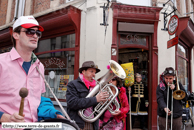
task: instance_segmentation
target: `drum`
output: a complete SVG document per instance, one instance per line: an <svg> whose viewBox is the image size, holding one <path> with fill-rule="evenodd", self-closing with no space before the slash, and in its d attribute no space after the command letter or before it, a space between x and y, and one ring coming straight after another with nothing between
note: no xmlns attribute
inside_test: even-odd
<svg viewBox="0 0 194 130"><path fill-rule="evenodd" d="M63 119L56 118L52 119L42 120L41 122L45 123L43 122L45 122L49 123L47 122L61 122L62 124L62 128L58 128L56 129L57 128L50 129L52 128L41 128L27 129L23 129L26 130L79 130L80 129L76 123L71 121L67 119Z"/></svg>

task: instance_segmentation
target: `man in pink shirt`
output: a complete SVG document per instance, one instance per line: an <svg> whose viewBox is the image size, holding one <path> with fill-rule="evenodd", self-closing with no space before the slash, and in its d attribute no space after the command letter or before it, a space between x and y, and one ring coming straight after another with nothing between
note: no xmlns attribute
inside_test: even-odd
<svg viewBox="0 0 194 130"><path fill-rule="evenodd" d="M38 67L41 73L44 74L44 66L35 55L32 51L37 48L38 41L42 34L43 29L36 20L33 16L22 16L17 19L13 25L13 30L12 39L14 46L10 52L1 54L0 57L0 122L34 122L38 121L37 109L40 104L41 94L45 92L45 85L43 80L35 67ZM21 98L19 95L19 92L22 87L28 88L28 95L24 101L24 111L23 109L24 116L19 116L19 110Z"/></svg>

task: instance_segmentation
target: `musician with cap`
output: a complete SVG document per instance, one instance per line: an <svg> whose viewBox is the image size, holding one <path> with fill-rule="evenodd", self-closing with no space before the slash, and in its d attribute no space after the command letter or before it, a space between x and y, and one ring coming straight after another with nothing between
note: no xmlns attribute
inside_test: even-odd
<svg viewBox="0 0 194 130"><path fill-rule="evenodd" d="M135 82L131 87L131 108L132 122L132 126L133 128L135 121L135 119L137 116L140 122L140 128L144 130L148 129L146 128L144 122L145 124L145 116L148 115L148 104L149 106L148 97L148 93L147 86L143 83L142 82L142 78L141 74L137 73L135 75Z"/></svg>
<svg viewBox="0 0 194 130"><path fill-rule="evenodd" d="M4 53L0 55L0 122L34 122L38 121L38 111L37 111L41 101L41 94L45 92L45 84L43 79L35 68L38 67L41 73L44 74L44 66L39 60L33 52L37 47L38 41L41 37L44 30L42 26L40 26L36 19L32 16L21 16L14 22L12 36L13 47L10 52ZM21 97L19 96L19 92L22 87L27 88L28 94L24 101L24 105L23 112L25 114L21 116L18 114L20 105Z"/></svg>
<svg viewBox="0 0 194 130"><path fill-rule="evenodd" d="M158 117L159 115L158 121L158 125L160 130L162 130L166 129L166 116L168 112L168 119L167 129L169 129L171 125L171 115L173 114L172 128L174 130L181 130L182 120L182 105L181 100L178 100L174 99L172 93L172 91L175 91L177 87L177 84L175 80L175 70L171 67L167 67L163 73L160 77L160 82L158 86L157 87L156 93L157 97L157 105L158 103L157 111ZM181 83L179 81L179 88L185 92L185 90ZM169 88L169 99L167 102L168 90L168 86ZM173 106L173 113L172 112L172 108L171 110L172 104ZM186 100L187 96L184 96L186 97L182 100ZM173 99L173 104L172 103L171 105L172 97ZM168 105L168 109L167 107Z"/></svg>
<svg viewBox="0 0 194 130"><path fill-rule="evenodd" d="M76 79L68 83L67 88L66 96L67 104L67 112L71 119L76 121L76 123L79 127L80 129L85 130L98 130L98 126L99 122L98 120L93 123L89 123L84 121L78 114L78 111L81 109L86 109L86 115L87 113L91 114L92 111L94 106L96 106L98 102L105 101L109 96L107 92L101 92L95 96L86 98L86 97L89 93L96 85L96 81L94 80L96 73L100 72L100 68L99 70L98 67L93 61L85 61L79 69L80 76Z"/></svg>

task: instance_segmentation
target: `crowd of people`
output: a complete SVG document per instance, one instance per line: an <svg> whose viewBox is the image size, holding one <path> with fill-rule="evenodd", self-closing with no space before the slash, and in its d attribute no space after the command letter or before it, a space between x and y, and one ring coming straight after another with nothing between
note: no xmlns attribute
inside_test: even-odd
<svg viewBox="0 0 194 130"><path fill-rule="evenodd" d="M45 84L43 79L39 73L44 74L44 67L43 65L33 52L37 47L38 41L41 37L44 30L39 24L33 16L22 16L17 19L13 25L12 37L13 47L10 52L6 53L0 54L0 117L0 123L5 122L36 122L43 119L56 118L65 118L61 112L55 109L50 99L41 96L41 94L45 92ZM105 110L99 118L93 122L86 121L79 115L79 110L85 109L84 115L90 115L90 117L94 117L93 110L98 104L102 104L106 102L109 96L109 92L105 91L100 91L92 97L85 97L94 89L97 84L95 78L95 76L100 70L96 64L92 61L85 61L79 69L80 74L78 78L68 83L66 96L67 104L67 112L71 119L74 120L81 130L126 130L126 117L128 112L131 111L132 119L132 128L134 125L137 116L140 121L140 128L146 130L145 121L146 115L148 115L148 107L149 103L148 98L148 92L146 84L142 82L142 76L138 72L135 76L135 83L129 89L131 92L131 105L130 107L126 92L126 87L123 86L123 80L116 76L109 80L108 84L114 85L119 91L118 95L111 104L113 112ZM170 122L170 115L172 115L172 111L170 106L171 98L167 103L167 89L169 86L169 97L172 97L171 92L175 90L177 86L175 79L175 70L171 67L167 67L162 75L160 83L157 87L157 93L156 91L158 107L157 111L159 117L158 121L160 130L165 129L166 115L167 113ZM180 100L174 99L173 120L173 130L180 130L182 122L182 105ZM24 115L18 115L21 98L19 94L20 89L24 87L28 89L28 94L24 102ZM119 110L115 110L116 106L113 102L118 102L120 106ZM117 90L110 86L112 93L115 94ZM185 92L184 88L179 82L180 89ZM37 71L37 67L40 71L40 73ZM169 102L169 107L166 106ZM183 100L186 100L186 96ZM2 129L0 125L0 130ZM170 123L168 124L169 128Z"/></svg>

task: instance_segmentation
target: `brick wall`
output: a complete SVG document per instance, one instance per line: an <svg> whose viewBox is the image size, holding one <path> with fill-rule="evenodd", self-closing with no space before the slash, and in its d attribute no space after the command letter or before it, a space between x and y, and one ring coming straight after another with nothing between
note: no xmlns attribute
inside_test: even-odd
<svg viewBox="0 0 194 130"><path fill-rule="evenodd" d="M32 3L33 8L32 6L31 14L35 14L43 11L50 8L50 0L33 0L33 5Z"/></svg>
<svg viewBox="0 0 194 130"><path fill-rule="evenodd" d="M7 12L8 0L0 0L0 26L4 25L6 22L6 16Z"/></svg>

